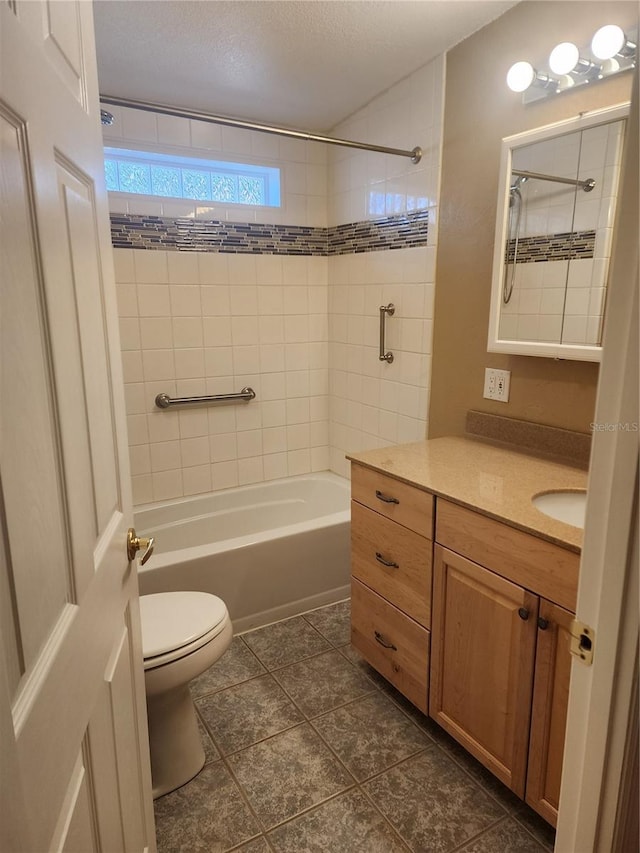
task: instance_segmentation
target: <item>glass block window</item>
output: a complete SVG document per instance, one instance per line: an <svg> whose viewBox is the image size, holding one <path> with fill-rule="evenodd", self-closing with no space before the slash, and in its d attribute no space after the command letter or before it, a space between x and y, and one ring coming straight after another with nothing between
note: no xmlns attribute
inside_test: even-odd
<svg viewBox="0 0 640 853"><path fill-rule="evenodd" d="M280 169L270 167L176 156L144 151L105 147L105 173L107 190L112 192L216 203L280 207Z"/></svg>

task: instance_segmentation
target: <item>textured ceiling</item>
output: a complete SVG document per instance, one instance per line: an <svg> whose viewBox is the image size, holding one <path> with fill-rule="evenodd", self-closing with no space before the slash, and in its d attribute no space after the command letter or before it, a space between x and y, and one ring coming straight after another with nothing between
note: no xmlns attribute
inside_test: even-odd
<svg viewBox="0 0 640 853"><path fill-rule="evenodd" d="M325 132L387 88L515 5L507 0L223 0L98 0L94 4L100 88L101 93L143 100L169 103L247 119Z"/></svg>

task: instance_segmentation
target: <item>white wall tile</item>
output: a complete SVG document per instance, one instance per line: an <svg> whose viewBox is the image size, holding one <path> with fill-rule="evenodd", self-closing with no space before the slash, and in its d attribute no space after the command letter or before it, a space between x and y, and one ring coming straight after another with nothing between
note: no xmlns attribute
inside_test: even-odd
<svg viewBox="0 0 640 853"><path fill-rule="evenodd" d="M173 341L172 323L170 318L166 317L148 317L144 316L139 320L140 330L141 348L145 350L156 349L166 349L172 347Z"/></svg>
<svg viewBox="0 0 640 853"><path fill-rule="evenodd" d="M343 453L423 436L426 427L435 273L437 190L440 150L442 61L428 65L363 109L340 129L405 147L421 143L426 153L419 168L401 159L364 152L348 152L307 143L224 129L198 122L189 123L190 146L223 159L266 158L283 168L283 209L261 220L259 211L228 207L199 211L199 215L231 221L267 221L314 225L360 219L387 211L403 211L431 195L430 246L333 258L233 254L129 251L117 261L121 311L130 347L135 344L134 323L139 320L141 350L127 350L123 355L129 390L131 440L136 461L136 499L156 500L332 467L340 473L349 474ZM185 393L222 393L239 390L239 382L251 382L258 399L245 405L176 412L157 412L152 401L159 390L187 389ZM388 327L388 339L397 349L394 365L380 364L377 351L378 306L390 300L397 304L396 322ZM187 147L184 128L171 122L159 124L152 118L164 144ZM145 460L154 446L154 464L166 470L145 471ZM382 208L369 207L372 188L379 190Z"/></svg>
<svg viewBox="0 0 640 853"><path fill-rule="evenodd" d="M138 284L137 289L137 294L140 317L167 317L171 315L171 305L169 295L169 289L168 285L162 284Z"/></svg>
<svg viewBox="0 0 640 853"><path fill-rule="evenodd" d="M183 496L182 469L175 469L177 470L165 471L152 474L152 480L153 500L156 501L168 500L172 498Z"/></svg>
<svg viewBox="0 0 640 853"><path fill-rule="evenodd" d="M238 462L235 460L216 463L211 465L212 487L215 490L230 488L234 487L238 485Z"/></svg>
<svg viewBox="0 0 640 853"><path fill-rule="evenodd" d="M263 456L263 462L264 480L280 479L286 477L288 473L287 456L287 452L279 452Z"/></svg>
<svg viewBox="0 0 640 853"><path fill-rule="evenodd" d="M158 114L156 118L157 122L157 136L159 144L188 147L190 146L190 122L176 117Z"/></svg>
<svg viewBox="0 0 640 853"><path fill-rule="evenodd" d="M182 468L183 491L184 496L189 495L205 493L211 491L212 483L211 466L207 464L193 467Z"/></svg>
<svg viewBox="0 0 640 853"><path fill-rule="evenodd" d="M200 299L200 294L201 288L196 284L169 285L171 313L173 317L182 316L192 317L202 315L202 311Z"/></svg>
<svg viewBox="0 0 640 853"><path fill-rule="evenodd" d="M253 483L260 482L264 479L263 460L263 456L261 456L239 459L237 463L238 469L238 481L240 485L247 485Z"/></svg>
<svg viewBox="0 0 640 853"><path fill-rule="evenodd" d="M122 119L122 138L136 141L156 143L158 141L156 115L149 112L124 108L121 113ZM112 111L111 106L108 111Z"/></svg>
<svg viewBox="0 0 640 853"><path fill-rule="evenodd" d="M177 469L181 467L180 445L180 441L175 441L158 442L150 444L150 450L151 468L152 472L164 471Z"/></svg>
<svg viewBox="0 0 640 853"><path fill-rule="evenodd" d="M303 225L325 225L327 218L327 158L325 145L310 145L303 141L286 139L251 131L132 110L108 107L122 116L113 127L103 129L104 143L117 139L118 143L136 149L150 143L157 149L185 156L208 157L215 160L256 163L281 169L281 208L257 207L238 204L214 204L204 205L189 201L162 199L157 201L114 193L109 194L110 209L115 212L148 214L171 217L193 217L238 222L280 222Z"/></svg>
<svg viewBox="0 0 640 853"><path fill-rule="evenodd" d="M133 257L135 273L135 281L139 284L160 284L168 282L167 253L163 251L151 250L134 250ZM120 251L116 249L116 254Z"/></svg>

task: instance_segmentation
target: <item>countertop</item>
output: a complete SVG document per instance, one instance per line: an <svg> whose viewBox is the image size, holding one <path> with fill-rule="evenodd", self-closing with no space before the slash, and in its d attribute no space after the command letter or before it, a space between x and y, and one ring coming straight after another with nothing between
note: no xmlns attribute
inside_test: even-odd
<svg viewBox="0 0 640 853"><path fill-rule="evenodd" d="M434 494L577 552L582 548L583 530L553 519L536 509L530 500L535 494L555 490L585 490L587 485L587 472L581 469L473 438L459 437L444 437L414 443L387 447L349 455L350 460L387 474Z"/></svg>

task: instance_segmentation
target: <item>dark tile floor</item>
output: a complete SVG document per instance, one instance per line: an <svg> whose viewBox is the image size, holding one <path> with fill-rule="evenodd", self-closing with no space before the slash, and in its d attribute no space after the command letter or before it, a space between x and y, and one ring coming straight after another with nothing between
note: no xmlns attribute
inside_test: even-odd
<svg viewBox="0 0 640 853"><path fill-rule="evenodd" d="M553 830L444 733L371 669L349 645L350 602L344 601L238 636L220 661L190 685L201 719L207 758L202 772L185 786L155 801L159 853L225 853L232 850L244 853L446 853L541 853L553 850Z"/></svg>

